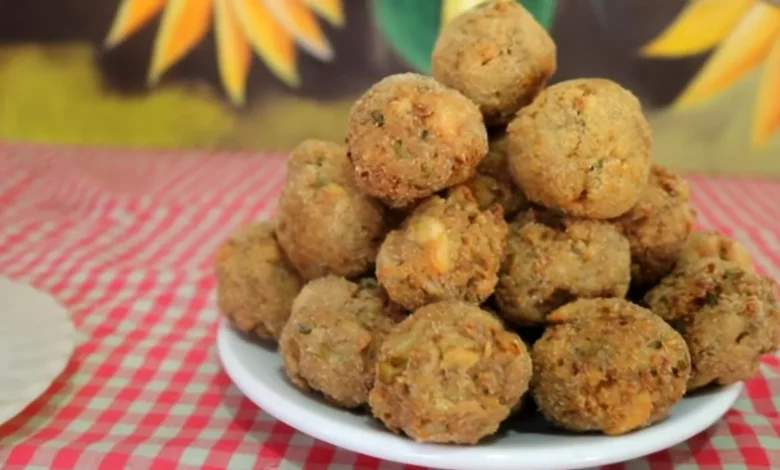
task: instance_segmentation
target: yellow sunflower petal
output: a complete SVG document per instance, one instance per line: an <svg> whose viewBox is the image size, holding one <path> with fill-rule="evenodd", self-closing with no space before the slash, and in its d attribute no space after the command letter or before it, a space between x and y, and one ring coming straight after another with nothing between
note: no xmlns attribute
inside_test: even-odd
<svg viewBox="0 0 780 470"><path fill-rule="evenodd" d="M766 143L780 128L780 36L775 41L775 42L769 55L765 63L765 69L761 79L761 83L757 98L753 141L756 146L760 146Z"/></svg>
<svg viewBox="0 0 780 470"><path fill-rule="evenodd" d="M771 5L767 2L761 1L755 4L742 19L735 29L724 41L677 100L676 106L683 107L697 103L728 87L760 63L768 54L776 38L780 33L780 8Z"/></svg>
<svg viewBox="0 0 780 470"><path fill-rule="evenodd" d="M298 86L299 80L296 65L297 54L294 42L288 33L281 24L271 13L260 0L232 0L238 18L245 36L258 54L275 75L290 86Z"/></svg>
<svg viewBox="0 0 780 470"><path fill-rule="evenodd" d="M149 74L149 83L155 83L163 73L191 50L207 33L211 18L212 8L212 0L169 0L163 14L159 33L155 41L152 58L152 63Z"/></svg>
<svg viewBox="0 0 780 470"><path fill-rule="evenodd" d="M754 4L757 0L697 0L691 2L663 32L642 49L642 53L647 56L660 57L678 57L698 54L706 51L717 45L733 28L745 12Z"/></svg>
<svg viewBox="0 0 780 470"><path fill-rule="evenodd" d="M313 13L301 0L264 0L265 4L277 19L295 38L300 45L313 55L322 60L330 60L334 54Z"/></svg>
<svg viewBox="0 0 780 470"><path fill-rule="evenodd" d="M441 25L442 27L454 18L465 11L487 0L443 0L442 2Z"/></svg>
<svg viewBox="0 0 780 470"><path fill-rule="evenodd" d="M244 105L246 84L251 62L251 49L241 30L236 13L230 0L215 0L215 35L217 50L217 58L220 77L223 85L234 104L239 105Z"/></svg>
<svg viewBox="0 0 780 470"><path fill-rule="evenodd" d="M327 20L327 21L336 26L343 26L345 22L342 0L306 0L306 4Z"/></svg>
<svg viewBox="0 0 780 470"><path fill-rule="evenodd" d="M123 41L129 36L145 25L152 17L159 13L164 5L166 0L123 0L114 19L109 33L105 42L106 47L111 47L115 46Z"/></svg>

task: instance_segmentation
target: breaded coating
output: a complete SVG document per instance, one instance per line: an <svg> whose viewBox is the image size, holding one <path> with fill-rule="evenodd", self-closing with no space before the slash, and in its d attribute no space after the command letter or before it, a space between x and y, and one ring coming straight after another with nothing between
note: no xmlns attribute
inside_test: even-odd
<svg viewBox="0 0 780 470"><path fill-rule="evenodd" d="M727 384L749 379L757 373L761 355L776 351L780 343L780 309L777 302L777 286L771 278L759 276L736 263L713 257L704 257L696 261L680 265L656 287L646 295L645 301L655 313L666 320L683 335L690 349L693 367L687 390L693 390L712 383Z"/></svg>
<svg viewBox="0 0 780 470"><path fill-rule="evenodd" d="M670 272L681 253L685 242L693 227L695 212L689 204L690 190L685 180L675 173L659 165L652 165L649 181L639 200L627 213L614 221L628 239L631 248L632 262L631 277L633 283L640 285L651 285Z"/></svg>
<svg viewBox="0 0 780 470"><path fill-rule="evenodd" d="M693 258L690 262L678 264L675 269L646 294L644 300L652 311L670 323L696 315L699 309L710 304L716 304L720 295L737 293L748 284L761 284L760 277L751 270L746 270L738 263L714 257Z"/></svg>
<svg viewBox="0 0 780 470"><path fill-rule="evenodd" d="M274 232L277 224L273 221L264 221L246 225L231 235L217 250L215 264L215 271L217 282L217 300L220 311L238 330L251 334L263 339L277 340L290 314L293 301L302 287L302 283L298 275L286 259L276 240Z"/></svg>
<svg viewBox="0 0 780 470"><path fill-rule="evenodd" d="M471 192L466 187L458 187L445 198L432 196L417 207L398 230L391 231L380 248L376 266L377 278L393 300L411 311L426 304L442 300L453 299L479 304L492 294L497 281L497 275L506 242L507 228L500 207L496 205L485 211L480 210Z"/></svg>
<svg viewBox="0 0 780 470"><path fill-rule="evenodd" d="M346 139L349 157L353 164L358 185L364 193L380 199L392 207L402 207L445 188L464 182L473 175L474 169L487 152L487 134L482 117L476 105L455 90L447 88L431 78L416 74L406 73L387 77L374 85L353 105L348 118Z"/></svg>
<svg viewBox="0 0 780 470"><path fill-rule="evenodd" d="M691 368L691 362L687 347L681 335L650 311L622 299L581 299L560 308L549 315L550 326L532 348L534 371L531 387L531 393L541 412L554 423L574 431L601 431L609 435L623 434L652 424L666 417L671 407L683 397Z"/></svg>
<svg viewBox="0 0 780 470"><path fill-rule="evenodd" d="M548 33L520 3L512 0L495 0L483 3L463 13L444 26L436 42L432 55L432 74L438 81L459 91L479 105L488 125L506 124L511 119L517 110L531 102L556 70L556 46Z"/></svg>
<svg viewBox="0 0 780 470"><path fill-rule="evenodd" d="M545 323L547 314L557 308L577 298L606 297L624 297L628 289L630 278L630 254L628 241L612 224L594 220L584 220L555 214L549 211L530 209L518 215L510 225L506 253L499 275L496 296L502 317L519 326L541 325Z"/></svg>
<svg viewBox="0 0 780 470"><path fill-rule="evenodd" d="M290 261L304 279L312 279L329 274L351 277L363 274L373 265L379 246L387 231L384 210L380 203L361 193L356 186L351 165L346 157L344 147L329 142L308 140L296 147L290 156L287 167L287 180L280 199L278 210L279 226L277 232L279 241Z"/></svg>
<svg viewBox="0 0 780 470"><path fill-rule="evenodd" d="M722 260L736 263L743 269L750 271L754 271L753 261L749 252L745 247L738 242L717 232L709 230L705 230L692 233L685 242L679 259L678 264L685 264L691 262L695 262L702 258L714 257Z"/></svg>
<svg viewBox="0 0 780 470"><path fill-rule="evenodd" d="M387 334L404 317L402 309L390 301L374 279L365 278L356 283L337 276L327 276L308 283L295 300L289 321L282 333L280 341L280 351L286 373L293 383L304 390L314 389L322 393L326 399L340 406L351 408L366 404L375 376L375 363L379 347Z"/></svg>
<svg viewBox="0 0 780 470"><path fill-rule="evenodd" d="M509 217L521 210L528 208L530 204L521 189L514 184L508 171L507 158L507 140L506 133L490 139L488 153L479 164L473 177L463 184L471 190L481 209L485 210L495 204L499 204L503 208L505 217Z"/></svg>
<svg viewBox="0 0 780 470"><path fill-rule="evenodd" d="M520 402L528 387L532 366L526 347L517 335L505 329L497 317L473 305L457 301L446 301L428 305L418 310L396 327L382 345L377 363L377 378L369 399L372 413L393 431L405 433L416 441L465 444L474 443L495 432L500 424Z"/></svg>
<svg viewBox="0 0 780 470"><path fill-rule="evenodd" d="M639 101L635 96L615 83L605 79L578 79L558 83L544 90L531 105L521 109L508 127L509 139L509 166L512 176L531 201L573 215L601 219L617 217L627 212L638 200L647 182L650 169L651 128L643 115Z"/></svg>

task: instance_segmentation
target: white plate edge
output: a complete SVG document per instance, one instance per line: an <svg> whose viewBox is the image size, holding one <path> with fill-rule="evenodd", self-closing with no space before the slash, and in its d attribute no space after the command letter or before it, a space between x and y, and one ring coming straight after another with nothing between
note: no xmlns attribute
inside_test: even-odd
<svg viewBox="0 0 780 470"><path fill-rule="evenodd" d="M400 455L396 452L378 447L369 449L353 444L354 441L341 437L338 431L342 424L325 419L304 409L297 413L281 411L270 403L275 399L286 401L284 397L266 387L265 394L252 393L252 387L241 376L237 359L229 347L230 335L238 336L226 321L222 318L217 335L217 345L220 361L228 375L243 394L265 412L300 432L327 443L356 453L363 454L393 462L429 467L456 470L471 470L485 467L486 455L469 455L480 453L480 447L441 447L453 454L460 454L453 466L452 461L443 462L439 459L410 449L409 453ZM710 427L727 413L741 394L744 385L740 382L726 387L716 398L716 402L711 406L716 410L709 409L710 416L701 420L702 427L681 433L669 433L659 434L659 438L640 453L633 451L627 446L605 458L595 458L583 460L575 467L571 467L569 459L555 461L555 455L547 455L551 458L541 466L533 467L523 466L524 470L534 468L549 470L564 468L572 469L592 467L617 463L645 456L668 448L685 441ZM515 470L519 462L511 458L489 459L491 470ZM631 437L631 434L615 438L617 439ZM410 440L409 444L412 448L417 444ZM346 428L345 433L353 432ZM476 461L476 456L482 460Z"/></svg>
<svg viewBox="0 0 780 470"><path fill-rule="evenodd" d="M13 280L9 278L0 276L0 283L19 290L21 295L35 295L41 303L48 304L62 313L60 326L64 329L62 336L58 341L60 355L51 361L52 364L50 378L26 385L23 392L19 394L19 399L12 402L4 401L4 406L0 408L0 424L4 424L17 416L38 399L50 388L53 383L65 370L70 362L75 350L77 337L77 331L68 309L60 303L48 292L37 289L26 282ZM9 403L16 403L12 408ZM7 409L3 413L3 408Z"/></svg>

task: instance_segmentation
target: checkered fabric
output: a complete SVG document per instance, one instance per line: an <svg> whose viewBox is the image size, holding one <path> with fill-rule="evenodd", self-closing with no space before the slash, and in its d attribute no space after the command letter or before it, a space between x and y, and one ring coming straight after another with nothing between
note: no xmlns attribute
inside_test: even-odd
<svg viewBox="0 0 780 470"><path fill-rule="evenodd" d="M68 469L271 468L394 469L407 467L348 452L310 438L273 419L242 396L222 370L214 347L218 316L210 258L216 246L239 224L271 215L283 181L284 155L194 154L61 148L6 144L0 147L0 274L51 293L70 310L81 336L73 360L49 390L17 417L0 428L0 469ZM716 426L684 443L648 457L609 468L648 469L780 468L780 357L766 357L761 375L750 381L736 406ZM762 272L780 279L780 181L694 176L690 178L701 225L731 233L751 250Z"/></svg>

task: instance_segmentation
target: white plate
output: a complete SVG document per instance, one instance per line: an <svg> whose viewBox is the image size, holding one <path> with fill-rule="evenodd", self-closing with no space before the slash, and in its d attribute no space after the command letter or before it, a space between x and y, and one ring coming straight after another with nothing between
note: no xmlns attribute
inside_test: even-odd
<svg viewBox="0 0 780 470"><path fill-rule="evenodd" d="M64 369L72 355L75 343L75 331L68 312L50 296L24 284L16 283L0 277L0 425L12 418L43 393Z"/></svg>
<svg viewBox="0 0 780 470"><path fill-rule="evenodd" d="M683 441L708 427L724 415L738 397L742 389L741 383L685 398L674 407L669 418L649 428L623 436L613 437L592 434L578 435L557 431L533 415L524 420L517 419L502 433L479 445L466 447L416 443L407 438L390 433L369 416L337 409L312 396L297 390L285 378L280 359L274 349L253 342L238 334L223 320L218 333L218 347L221 360L228 374L241 391L258 406L281 421L315 438L349 450L388 460L430 467L454 469L574 469L608 464L628 460L661 450Z"/></svg>

